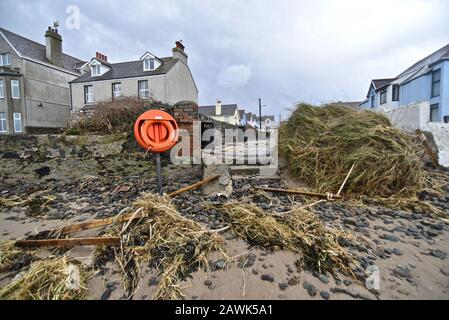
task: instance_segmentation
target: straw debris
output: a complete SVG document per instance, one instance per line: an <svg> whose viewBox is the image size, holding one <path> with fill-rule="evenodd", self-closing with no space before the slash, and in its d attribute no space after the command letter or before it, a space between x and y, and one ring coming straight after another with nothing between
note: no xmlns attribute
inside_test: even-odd
<svg viewBox="0 0 449 320"><path fill-rule="evenodd" d="M423 185L425 176L421 161L422 152L413 137L391 126L389 120L382 115L369 111L364 111L338 105L332 105L324 107L316 107L305 104L299 104L287 123L280 128L279 145L281 154L287 159L291 173L303 180L318 192L333 192L337 190L352 164L356 163L354 171L347 183L345 191L345 195L356 196L360 195L389 197L393 195L414 196Z"/></svg>
<svg viewBox="0 0 449 320"><path fill-rule="evenodd" d="M0 273L12 271L17 271L25 267L30 265L33 261L37 259L34 250L28 250L26 251L18 248L14 245L15 241L0 241Z"/></svg>
<svg viewBox="0 0 449 320"><path fill-rule="evenodd" d="M17 275L12 282L0 290L0 300L72 300L85 299L87 290L86 285L91 273L81 264L75 261L71 261L65 256L40 260L32 263L29 269Z"/></svg>
<svg viewBox="0 0 449 320"><path fill-rule="evenodd" d="M283 216L272 216L253 204L242 204L234 202L218 205L218 209L225 213L228 218L231 228L236 235L253 245L269 249L277 248L284 249L301 254L300 265L321 272L328 271L332 273L339 271L345 274L353 276L349 263L353 260L351 256L339 243L341 239L350 237L341 231L333 230L326 228L320 219L312 212L297 207Z"/></svg>
<svg viewBox="0 0 449 320"><path fill-rule="evenodd" d="M161 271L161 278L154 298L162 300L182 299L184 295L179 285L181 281L185 280L190 273L201 267L209 267L207 258L210 252L217 251L227 258L224 248L224 241L219 235L207 232L204 227L192 220L182 217L167 197L161 197L151 194L146 194L134 204L136 209L142 208L143 218L137 219L131 223L122 235L123 248L114 250L115 258L121 266L125 276L126 286L129 295L132 295L137 284L139 263L147 263ZM123 223L113 225L105 231L110 235L119 235L123 227ZM102 253L96 252L96 260L101 259ZM102 252L107 255L111 252Z"/></svg>

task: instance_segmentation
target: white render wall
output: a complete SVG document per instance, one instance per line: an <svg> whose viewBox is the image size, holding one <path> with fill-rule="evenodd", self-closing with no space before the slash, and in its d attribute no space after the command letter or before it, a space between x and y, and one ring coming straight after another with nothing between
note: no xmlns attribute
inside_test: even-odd
<svg viewBox="0 0 449 320"><path fill-rule="evenodd" d="M407 132L414 132L419 129L433 134L434 140L439 152L438 154L439 164L445 167L449 167L449 124L438 122L430 122L430 105L429 101L424 101L407 105L388 111L378 110L388 117L393 125Z"/></svg>
<svg viewBox="0 0 449 320"><path fill-rule="evenodd" d="M91 85L93 86L93 96L95 102L106 101L112 99L112 83L121 83L121 88L122 96L127 97L138 97L138 81L143 80L148 80L149 91L150 97L163 102L167 102L166 93L166 75L156 75L158 76L141 77L121 79L111 80L80 83L71 83L72 91L72 105L73 107L72 112L74 113L78 112L86 105L84 101L84 86Z"/></svg>

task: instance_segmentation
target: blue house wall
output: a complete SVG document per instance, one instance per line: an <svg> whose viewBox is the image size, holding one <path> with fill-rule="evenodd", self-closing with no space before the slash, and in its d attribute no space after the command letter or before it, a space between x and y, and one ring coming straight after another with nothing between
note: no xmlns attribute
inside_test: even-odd
<svg viewBox="0 0 449 320"><path fill-rule="evenodd" d="M445 60L431 67L433 71L440 69L441 70L440 91L440 96L432 98L431 96L432 86L432 71L409 82L404 83L400 86L399 99L399 106L401 106L413 103L425 101L429 101L430 105L439 104L439 117L442 122L444 116L449 116L449 61ZM360 107L367 109L372 109L371 100L371 96L375 90L371 84L368 100L361 104ZM380 93L375 91L375 99L374 108L379 107Z"/></svg>

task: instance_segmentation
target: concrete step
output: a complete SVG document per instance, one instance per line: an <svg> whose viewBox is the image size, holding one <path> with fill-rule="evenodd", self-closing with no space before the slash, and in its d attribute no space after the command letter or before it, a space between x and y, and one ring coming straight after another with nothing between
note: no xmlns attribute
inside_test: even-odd
<svg viewBox="0 0 449 320"><path fill-rule="evenodd" d="M230 169L231 175L250 175L269 176L273 176L277 175L278 169L277 167L262 166L244 165L233 165L235 166L230 166Z"/></svg>

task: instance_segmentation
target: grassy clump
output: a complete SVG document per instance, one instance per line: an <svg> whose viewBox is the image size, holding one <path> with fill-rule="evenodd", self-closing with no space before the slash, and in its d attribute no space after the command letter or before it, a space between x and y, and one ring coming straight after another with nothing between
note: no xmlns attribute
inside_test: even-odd
<svg viewBox="0 0 449 320"><path fill-rule="evenodd" d="M138 274L139 263L149 263L153 267L159 269L161 273L161 278L154 297L155 299L166 300L182 299L184 295L180 287L180 282L186 279L189 274L200 267L207 267L209 253L214 251L222 253L226 257L223 239L216 234L207 232L204 227L192 220L182 217L168 198L162 198L152 194L147 194L135 202L135 208L142 210L140 217L135 219L124 232L121 231L124 224L120 223L112 226L106 230L106 234L118 236L121 232L123 246L123 250L115 250L115 259L119 261L127 283L127 291L131 295L139 279ZM96 260L101 260L101 254L96 253ZM103 250L104 255L110 253Z"/></svg>
<svg viewBox="0 0 449 320"><path fill-rule="evenodd" d="M339 271L348 275L353 275L349 264L352 260L351 256L344 248L340 246L339 241L349 236L339 231L329 229L325 227L323 223L314 213L298 208L294 208L289 214L284 217L270 215L255 205L251 204L242 204L235 202L219 205L219 209L226 215L233 231L237 236L245 240L252 245L262 247L267 249L276 247L301 254L300 264L317 271L322 272L327 271L333 273Z"/></svg>
<svg viewBox="0 0 449 320"><path fill-rule="evenodd" d="M110 134L124 132L132 132L135 121L142 113L151 109L168 109L169 105L157 101L149 100L143 100L133 97L124 97L120 99L98 102L89 114L88 112L86 116L80 116L70 122L64 132L69 135L80 135L85 133L106 134Z"/></svg>
<svg viewBox="0 0 449 320"><path fill-rule="evenodd" d="M359 110L339 105L332 105L325 107L316 107L305 104L299 104L287 123L280 128L279 143L281 153L288 161L290 170L294 175L302 179L317 191L322 192L336 192L353 164L355 168L346 185L345 193L355 195L380 196L388 197L394 195L408 196L415 195L422 186L424 181L424 171L420 160L422 155L412 136L392 127L388 119L377 113Z"/></svg>
<svg viewBox="0 0 449 320"><path fill-rule="evenodd" d="M73 300L84 299L87 291L86 284L89 277L89 273L81 264L70 261L65 255L64 257L52 258L37 261L31 264L30 268L15 277L13 281L5 287L0 289L0 300Z"/></svg>

